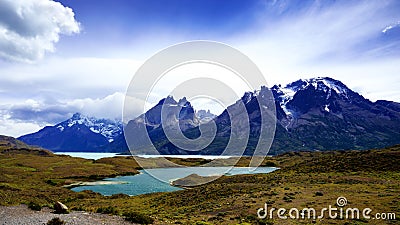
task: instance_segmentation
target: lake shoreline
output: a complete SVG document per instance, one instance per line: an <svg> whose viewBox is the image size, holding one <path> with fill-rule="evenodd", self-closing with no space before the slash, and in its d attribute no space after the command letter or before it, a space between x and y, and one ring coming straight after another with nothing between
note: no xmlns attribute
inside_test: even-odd
<svg viewBox="0 0 400 225"><path fill-rule="evenodd" d="M53 155L52 153L44 155L39 151L33 150L29 151L17 149L0 154L0 169L5 172L0 187L1 205L18 205L29 202L44 208L60 201L73 211L100 212L117 215L136 213L154 218L156 224L176 223L189 224L205 221L214 224L240 224L244 221L250 224L258 224L258 219L247 215L255 215L257 209L264 206L267 202L283 208L303 208L305 203L311 203L310 207L322 207L328 204L334 205L338 196L348 197L350 207L357 206L363 208L372 207L383 212L398 212L397 202L399 194L399 169L400 145L384 149L361 151L342 151L289 153L263 160L262 166L274 165L280 169L268 174L262 174L231 176L223 176L214 182L178 192L146 194L134 196L121 195L105 196L91 191L75 192L61 186L80 181L99 180L104 177L116 176L120 177L128 172L135 173L140 167L132 157L119 157L94 160ZM250 158L242 158L237 165L246 167L250 162ZM187 165L199 165L191 160L174 160ZM287 220L274 220L270 221L278 225L287 225ZM325 220L329 223L342 224L343 220ZM227 163L217 159L218 166ZM8 220L18 219L18 213ZM34 224L32 220L24 224ZM196 209L195 213L187 209ZM323 222L317 219L317 223Z"/></svg>
<svg viewBox="0 0 400 225"><path fill-rule="evenodd" d="M134 155L126 153L119 153L97 152L54 152L54 154L59 155L67 155L72 157L76 157L88 159L93 159L95 160L103 158L116 157L138 157L147 159L156 158L166 158L187 159L208 159L212 160L217 159L225 159L241 157L241 156L236 156L234 155L230 156L212 155ZM242 156L243 157L252 157L250 156Z"/></svg>
<svg viewBox="0 0 400 225"><path fill-rule="evenodd" d="M277 167L259 167L255 168L251 167L199 167L178 167L156 168L143 170L139 170L139 174L124 176L119 176L111 178L105 178L101 180L92 182L76 182L63 187L65 187L76 192L87 190L93 191L105 196L109 196L121 193L131 196L153 193L170 192L192 188L201 184L205 184L223 176L230 176L246 174L265 174L270 173L278 169ZM193 178L195 173L196 179L191 179L188 185L181 182L189 177Z"/></svg>
<svg viewBox="0 0 400 225"><path fill-rule="evenodd" d="M66 188L71 189L75 187L83 186L87 186L104 185L122 184L124 184L124 182L107 181L103 180L99 180L97 181L83 181L77 182L70 184L62 186L62 187Z"/></svg>

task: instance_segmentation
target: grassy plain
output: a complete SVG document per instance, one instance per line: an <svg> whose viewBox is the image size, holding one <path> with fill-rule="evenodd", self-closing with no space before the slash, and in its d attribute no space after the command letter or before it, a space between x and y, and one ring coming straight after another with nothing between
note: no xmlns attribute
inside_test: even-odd
<svg viewBox="0 0 400 225"><path fill-rule="evenodd" d="M132 157L121 157L92 160L55 155L45 150L5 145L0 143L0 205L13 205L34 203L41 206L51 206L57 201L61 201L71 209L124 215L133 221L147 223L152 221L156 224L354 224L400 224L400 146L377 150L357 151L308 152L292 153L266 158L263 163L264 166L276 166L281 169L268 174L224 176L213 182L186 190L168 193L159 193L136 196L123 195L105 196L89 191L77 193L62 186L76 182L98 180L102 178L137 173L140 167ZM269 207L298 208L312 207L319 210L330 205L334 206L339 195L348 199L348 207L371 208L373 216L376 212L396 213L397 219L389 220L360 219L356 220L330 219L325 218L317 219L283 220L274 215L274 219L258 219L256 212L268 202ZM174 159L176 163L194 166L208 163L208 160ZM249 163L249 158L242 158L237 165L244 166ZM230 164L227 160L216 160L214 165L223 165Z"/></svg>

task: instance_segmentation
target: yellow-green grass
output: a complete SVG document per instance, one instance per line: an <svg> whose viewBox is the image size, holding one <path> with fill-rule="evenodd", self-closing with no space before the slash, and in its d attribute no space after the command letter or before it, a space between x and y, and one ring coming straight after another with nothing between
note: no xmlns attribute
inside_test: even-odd
<svg viewBox="0 0 400 225"><path fill-rule="evenodd" d="M0 205L6 205L22 203L27 203L33 201L42 204L50 204L57 200L63 200L76 197L81 195L62 187L64 185L84 180L92 180L107 177L139 173L134 167L130 166L124 161L130 161L134 163L134 159L121 158L118 165L111 162L107 162L103 163L80 158L75 158L68 156L61 156L50 153L47 155L41 155L39 150L33 150L29 153L23 150L15 150L13 151L4 151L0 153Z"/></svg>
<svg viewBox="0 0 400 225"><path fill-rule="evenodd" d="M72 209L117 214L137 212L154 218L156 224L174 223L179 224L400 224L399 219L393 221L321 219L311 220L281 220L275 215L274 219L262 220L257 218L257 209L268 203L269 207L297 208L312 207L319 210L330 205L334 206L338 197L343 196L347 198L349 207L370 208L375 212L394 212L400 218L400 145L387 149L363 151L314 152L290 153L264 160L263 165L275 165L281 169L268 174L225 176L213 182L188 190L166 193L157 193L131 197L125 195L103 196L89 191L76 193L61 186L78 181L134 173L140 168L132 157L107 158L95 161L65 156L19 153L15 150L0 154L0 205L12 205L33 202L43 205L50 205L56 201L61 201ZM175 160L176 163L192 165L205 164L200 160ZM244 166L249 163L249 158L241 158L239 165ZM228 160L217 160L219 165L229 165Z"/></svg>

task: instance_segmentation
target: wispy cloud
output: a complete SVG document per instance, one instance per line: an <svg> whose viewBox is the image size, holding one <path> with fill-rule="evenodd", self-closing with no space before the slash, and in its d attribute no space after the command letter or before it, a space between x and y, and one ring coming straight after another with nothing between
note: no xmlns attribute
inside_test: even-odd
<svg viewBox="0 0 400 225"><path fill-rule="evenodd" d="M372 89L378 90L373 93L369 93L367 97L374 99L384 96L381 92L393 83L399 83L398 68L397 66L400 60L400 53L396 51L388 51L394 47L400 47L398 39L389 40L384 37L381 31L389 24L399 20L400 16L394 9L397 1L275 1L268 1L265 7L265 13L259 15L260 25L257 29L232 39L232 43L237 46L259 65L270 83L286 83L297 79L318 76L329 76L342 80L351 87L358 86L366 93ZM391 96L390 100L400 101L400 91ZM382 82L389 84L375 88L371 84L382 84Z"/></svg>
<svg viewBox="0 0 400 225"><path fill-rule="evenodd" d="M33 98L47 102L64 99L101 98L112 93L119 92L124 92L137 68L141 65L141 62L129 59L107 58L86 58L82 57L74 58L67 58L54 57L43 60L40 64L10 64L6 65L1 68L0 85L0 96L2 99L2 103L13 103L15 99L23 100Z"/></svg>
<svg viewBox="0 0 400 225"><path fill-rule="evenodd" d="M2 112L2 110L0 110L0 133L4 135L9 135L15 137L17 137L23 134L34 132L46 125L47 124L41 124L24 121L21 121L11 120L9 114L8 116L7 112Z"/></svg>
<svg viewBox="0 0 400 225"><path fill-rule="evenodd" d="M0 114L1 120L0 133L6 134L19 135L29 132L33 132L44 125L57 123L69 117L75 112L80 112L92 116L103 118L121 118L125 91L133 75L141 62L127 59L81 58L53 58L42 61L39 65L29 64L10 64L3 67L0 78ZM20 129L19 134L14 128L10 129L14 125ZM140 113L139 109L132 113Z"/></svg>
<svg viewBox="0 0 400 225"><path fill-rule="evenodd" d="M96 10L86 6L94 2L77 1L70 4L81 8L75 12L88 13L79 16L87 33L68 39L58 47L65 52L48 56L36 64L25 64L7 63L11 60L29 62L43 58L46 52L51 52L62 34L73 34L81 31L80 25L76 20L73 10L51 0L0 0L0 57L9 61L0 62L0 133L19 135L48 124L53 124L67 118L74 110L96 116L113 118L121 115L123 94L136 70L144 60L163 47L182 41L213 38L229 44L245 53L260 67L270 85L280 83L284 84L298 79L319 76L329 76L342 81L371 100L382 99L400 101L400 83L399 68L400 62L399 15L400 2L395 0L371 1L266 0L252 2L243 13L243 1L219 3L214 12L210 13L207 7L196 11L195 17L185 10L198 9L188 2L180 17L174 17L179 1L173 1L164 15L157 13L165 11L162 5L156 11L145 2L127 1L128 5L118 5L115 11L109 11L109 3L93 5ZM168 94L169 88L184 80L178 76L170 82L160 83L157 93L153 93L153 103ZM222 79L221 71L197 69L192 70L198 73L206 73ZM132 116L142 111L132 106ZM234 90L241 93L244 86L237 82L240 87ZM103 16L105 12L110 13L110 20ZM137 14L132 14L128 7L136 10ZM185 78L189 78L188 71L183 71ZM147 14L157 16L146 19ZM134 55L137 60L126 59ZM143 101L135 98L133 102ZM226 4L228 8L220 7Z"/></svg>
<svg viewBox="0 0 400 225"><path fill-rule="evenodd" d="M397 23L390 25L386 27L382 30L382 33L386 33L391 30L396 28L400 27L400 21L397 22Z"/></svg>
<svg viewBox="0 0 400 225"><path fill-rule="evenodd" d="M51 123L53 124L64 120L76 112L80 112L87 115L96 116L100 118L110 118L121 119L122 114L121 110L123 105L124 97L124 93L117 92L102 98L98 98L94 99L90 98L57 101L53 102L46 102L29 99L24 102L14 104L0 105L1 110L6 110L9 117L9 119L30 122L40 124L47 124Z"/></svg>

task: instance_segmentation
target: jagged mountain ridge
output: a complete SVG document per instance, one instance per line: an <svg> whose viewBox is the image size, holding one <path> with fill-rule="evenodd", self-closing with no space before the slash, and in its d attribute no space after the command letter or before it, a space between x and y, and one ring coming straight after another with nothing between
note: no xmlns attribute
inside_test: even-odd
<svg viewBox="0 0 400 225"><path fill-rule="evenodd" d="M153 143L165 142L166 136L164 132L164 127L168 127L170 129L174 129L176 128L185 131L189 129L197 127L202 121L197 117L194 109L189 101L185 98L181 99L177 102L172 96L169 96L161 100L154 106L145 113L132 120L130 120L123 130L133 138L127 141L132 143L137 147L146 147L151 144L147 140L146 134L142 130L146 129L148 135ZM124 133L122 133L116 139L116 141L112 142L109 147L109 151L119 151L122 149L127 150L127 146Z"/></svg>
<svg viewBox="0 0 400 225"><path fill-rule="evenodd" d="M62 131L63 130L74 125L79 124L83 124L89 128L92 132L101 134L102 135L110 142L112 142L116 136L117 136L122 133L123 128L122 121L118 120L103 119L99 119L95 117L91 117L83 115L79 113L75 113L71 118L67 120L56 125L56 127Z"/></svg>
<svg viewBox="0 0 400 225"><path fill-rule="evenodd" d="M323 150L346 149L363 149L383 147L396 144L400 142L400 133L398 127L400 127L400 110L398 103L386 101L378 101L374 103L353 91L341 82L327 77L296 81L284 87L275 86L271 88L276 100L278 123L277 137L281 136L280 133L284 133L293 139L300 141L304 150ZM280 149L273 145L272 151L279 151ZM288 90L294 90L294 93L287 94Z"/></svg>
<svg viewBox="0 0 400 225"><path fill-rule="evenodd" d="M20 140L31 145L35 145L54 151L92 151L94 152L99 151L104 151L107 147L109 143L114 141L114 139L122 133L122 122L117 120L99 119L83 115L79 113L75 113L72 117L64 121L53 126L47 126L35 133L24 135L18 138Z"/></svg>
<svg viewBox="0 0 400 225"><path fill-rule="evenodd" d="M210 110L199 110L195 112L196 117L200 120L200 123L204 123L209 121L213 119L217 116L210 112Z"/></svg>
<svg viewBox="0 0 400 225"><path fill-rule="evenodd" d="M283 87L279 85L274 85L271 89L277 104L277 117L283 123L285 127L294 126L293 121L299 118L310 111L318 109L327 113L340 113L340 108L338 105L338 101L344 101L352 103L357 102L369 101L350 89L341 82L328 77L323 78L319 77L318 78L306 79L302 79L291 83Z"/></svg>
<svg viewBox="0 0 400 225"><path fill-rule="evenodd" d="M400 127L400 103L382 100L372 102L350 89L340 81L325 77L319 77L310 79L304 79L293 82L285 86L275 85L270 89L274 98L277 119L275 137L270 153L276 154L288 151L314 150L365 149L383 147L400 143L400 134L398 127ZM140 128L146 128L152 142L161 154L220 154L229 139L231 128L231 120L225 110L221 115L211 118L218 126L217 136L210 146L199 152L185 151L171 144L166 137L163 126L178 126L188 138L196 138L199 134L198 126L204 122L193 108L185 98L176 101L169 95L145 113L130 121L125 128L125 132L131 133ZM244 104L250 119L250 139L244 154L251 155L257 142L261 124L260 113L266 103L259 97L267 94L268 88L263 87L259 90L245 93L242 98L229 107L234 109L239 103ZM110 143L96 135L97 141L89 145L91 149L85 147L86 151L113 152L124 152L128 150L124 134L120 130L114 133ZM75 121L71 127L82 126L88 136L101 133L101 129L93 130L87 122L78 119L64 122L60 127L54 129L44 128L47 134L39 138L45 139L47 144L52 141L52 133L56 133L72 124L71 121ZM166 107L165 122L161 124L161 107ZM143 155L149 143L143 143ZM261 99L261 110L256 98ZM239 123L241 120L233 119L233 123ZM141 140L144 138L139 136L135 139ZM83 146L88 143L80 142ZM90 140L96 139L91 136Z"/></svg>
<svg viewBox="0 0 400 225"><path fill-rule="evenodd" d="M299 80L289 84L284 87L276 85L271 88L275 101L277 120L275 139L272 145L270 153L276 154L288 151L307 150L330 150L365 149L383 147L400 143L400 116L399 103L383 101L372 102L350 89L341 82L327 77ZM250 138L245 154L252 155L257 142L261 124L258 103L255 98L264 92L262 87L261 90L245 93L240 101L244 103L250 118ZM214 120L219 128L217 133L216 140L209 146L196 154L220 154L227 142L230 132L230 121L225 111ZM182 154L182 150L168 142L163 144L155 143L161 154ZM189 130L185 132L190 135L196 131ZM194 152L185 152L190 155Z"/></svg>

